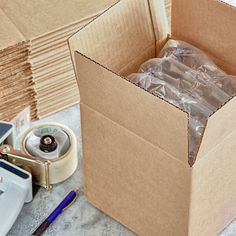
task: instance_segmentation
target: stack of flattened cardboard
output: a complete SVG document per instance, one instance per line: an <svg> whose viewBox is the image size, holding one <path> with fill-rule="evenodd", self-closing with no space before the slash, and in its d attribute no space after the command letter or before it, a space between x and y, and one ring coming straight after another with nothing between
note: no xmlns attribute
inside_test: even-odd
<svg viewBox="0 0 236 236"><path fill-rule="evenodd" d="M27 106L31 107L32 118L36 118L36 105L34 97L35 94L33 88L33 84L31 74L30 65L28 62L28 44L25 40L22 34L17 30L15 26L4 13L1 9L0 11L0 30L1 34L0 41L0 84L1 88L0 93L0 120L11 120L16 114L22 110Z"/></svg>
<svg viewBox="0 0 236 236"><path fill-rule="evenodd" d="M3 14L11 24L15 26L15 31L21 35L21 38L17 38L11 45L17 45L22 41L28 42L25 45L25 57L28 58L30 76L29 83L33 88L34 94L32 99L22 93L26 89L28 92L28 87L22 82L14 88L12 83L10 86L14 92L20 91L25 100L25 107L30 102L36 101L37 114L32 110L34 115L33 118L41 118L64 108L75 104L79 102L79 93L76 81L67 42L67 38L74 33L117 1L115 0L100 0L95 2L92 0L72 0L68 1L60 0L52 0L48 1L40 0L16 0L6 1L2 0L0 3L0 8ZM17 97L13 96L11 105L16 113L15 104L17 101ZM29 74L23 76L26 82ZM9 106L4 106L5 109L10 111ZM4 70L0 73L7 76ZM5 23L1 23L5 27L9 26ZM2 57L0 54L2 66ZM14 36L10 34L11 38Z"/></svg>

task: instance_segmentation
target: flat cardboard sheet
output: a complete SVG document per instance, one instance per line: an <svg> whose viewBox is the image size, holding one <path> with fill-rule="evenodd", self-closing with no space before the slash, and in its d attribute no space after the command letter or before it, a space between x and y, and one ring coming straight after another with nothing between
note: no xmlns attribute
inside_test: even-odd
<svg viewBox="0 0 236 236"><path fill-rule="evenodd" d="M10 47L11 46L22 42L25 41L25 38L21 33L11 21L5 13L0 9L0 23L1 21L0 28L1 35L0 40L0 51Z"/></svg>
<svg viewBox="0 0 236 236"><path fill-rule="evenodd" d="M52 0L48 1L38 0L31 0L29 5L28 0L2 0L0 3L0 7L17 27L22 34L28 39L32 40L46 33L52 32L59 28L70 24L79 20L83 20L88 18L95 13L101 12L112 4L116 0L98 0L95 5L93 0L66 1L66 5L64 0Z"/></svg>

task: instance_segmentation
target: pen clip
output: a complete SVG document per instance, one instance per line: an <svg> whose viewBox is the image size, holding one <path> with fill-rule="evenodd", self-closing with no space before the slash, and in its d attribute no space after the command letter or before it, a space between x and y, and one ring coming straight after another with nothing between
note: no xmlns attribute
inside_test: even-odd
<svg viewBox="0 0 236 236"><path fill-rule="evenodd" d="M79 195L79 190L76 190L78 191L74 191L76 192L76 196L75 197L70 203L71 204L69 204L64 208L63 208L62 212L63 212L71 206L77 199Z"/></svg>

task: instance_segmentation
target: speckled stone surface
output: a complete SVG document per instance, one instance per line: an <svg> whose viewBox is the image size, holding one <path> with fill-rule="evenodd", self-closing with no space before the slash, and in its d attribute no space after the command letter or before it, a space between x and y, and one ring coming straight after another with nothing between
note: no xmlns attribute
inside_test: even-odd
<svg viewBox="0 0 236 236"><path fill-rule="evenodd" d="M80 116L80 110L79 106L74 106L35 123L39 123L48 121L59 122L71 128L77 136L78 140L79 163L78 168L72 177L62 183L55 185L51 191L48 191L42 188L39 189L31 203L25 205L22 211L10 232L9 232L8 236L29 236L37 227L52 211L65 196L71 190L79 188L83 190L82 158L81 155ZM44 234L50 236L130 236L134 236L136 235L91 205L86 200L82 193L74 204L69 208L60 216L57 219L48 229ZM225 230L219 236L236 236L236 220Z"/></svg>
<svg viewBox="0 0 236 236"><path fill-rule="evenodd" d="M22 211L10 232L9 232L8 236L29 236L37 227L52 211L71 190L79 188L83 191L82 159L81 154L80 117L80 110L79 106L74 106L42 120L35 122L35 124L38 124L49 121L58 122L71 128L76 134L78 141L79 163L78 168L74 175L64 182L59 184L55 185L51 191L48 191L42 188L39 188L32 202L25 205ZM60 215L57 219L48 229L44 234L50 236L108 236L134 236L134 234L118 223L88 203L82 193L73 205Z"/></svg>

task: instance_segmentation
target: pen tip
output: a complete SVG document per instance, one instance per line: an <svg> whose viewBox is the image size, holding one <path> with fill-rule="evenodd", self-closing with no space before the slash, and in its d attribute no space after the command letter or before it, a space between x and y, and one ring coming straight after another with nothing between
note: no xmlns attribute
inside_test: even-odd
<svg viewBox="0 0 236 236"><path fill-rule="evenodd" d="M76 189L78 190L75 190L77 197L80 193L80 189Z"/></svg>

